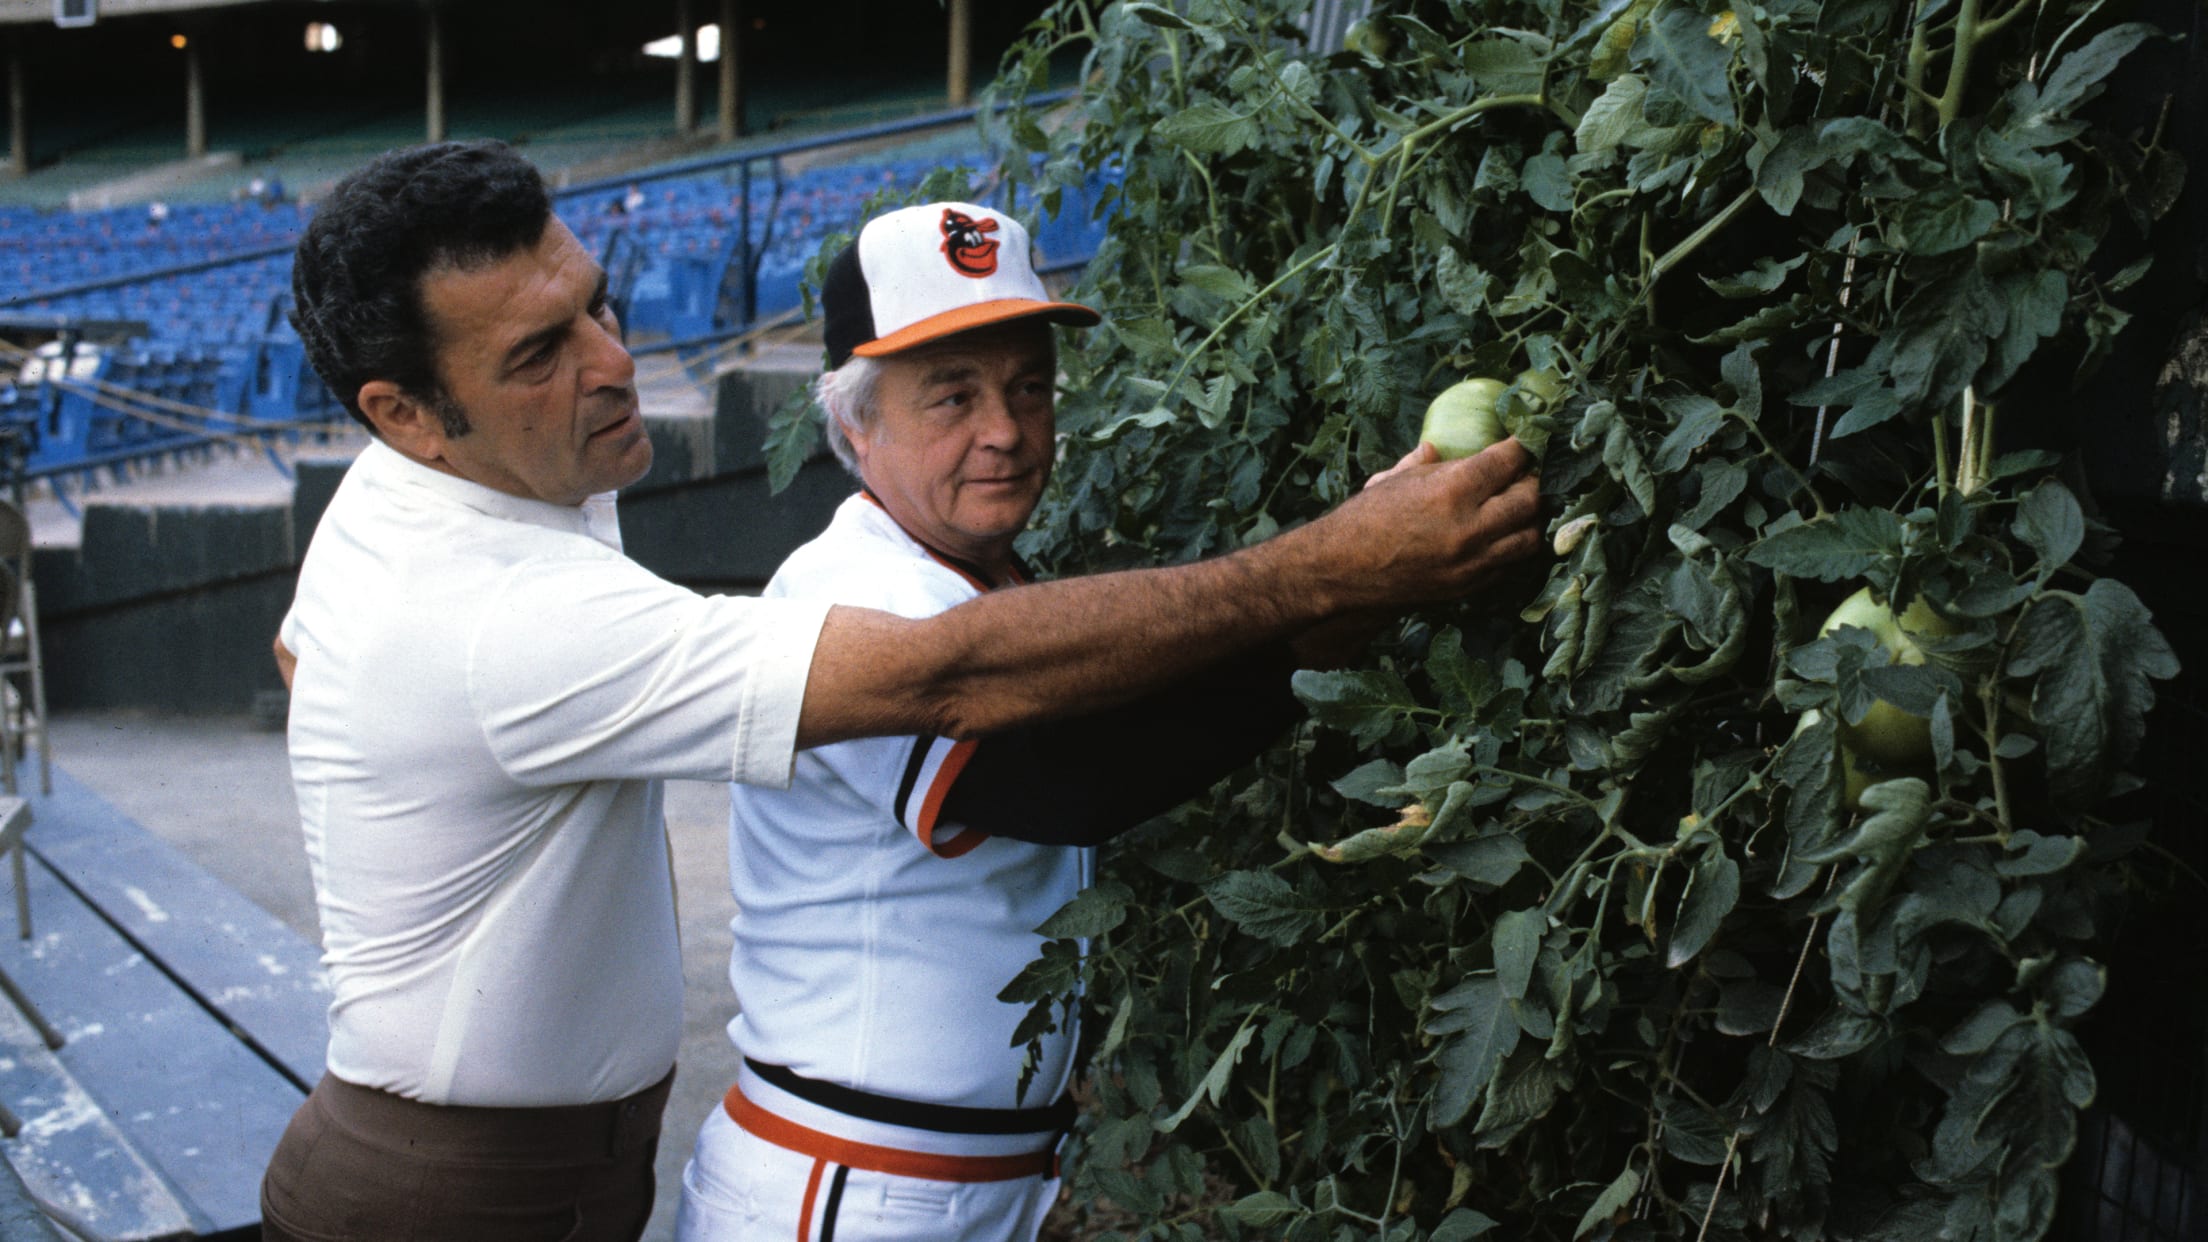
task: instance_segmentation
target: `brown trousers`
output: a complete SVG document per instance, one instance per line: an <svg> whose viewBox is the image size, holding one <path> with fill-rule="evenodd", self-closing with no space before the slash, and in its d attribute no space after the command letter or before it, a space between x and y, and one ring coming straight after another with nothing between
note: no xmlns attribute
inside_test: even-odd
<svg viewBox="0 0 2208 1242"><path fill-rule="evenodd" d="M589 1105L542 1108L481 1108L427 1105L325 1076L297 1111L271 1159L261 1193L264 1242L633 1242L641 1235L654 1204L654 1156L673 1073L660 1083L623 1100Z"/></svg>

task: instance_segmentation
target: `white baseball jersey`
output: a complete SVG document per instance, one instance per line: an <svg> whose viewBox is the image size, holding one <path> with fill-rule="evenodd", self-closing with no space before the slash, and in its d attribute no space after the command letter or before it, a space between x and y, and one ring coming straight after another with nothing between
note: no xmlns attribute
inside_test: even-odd
<svg viewBox="0 0 2208 1242"><path fill-rule="evenodd" d="M1024 1054L1010 1039L1026 1008L997 1000L997 993L1037 954L1041 939L1032 930L1090 882L1094 850L994 838L939 819L943 798L978 743L912 736L852 741L801 752L788 789L732 788L731 876L738 910L730 975L739 1007L730 1037L745 1056L813 1079L905 1101L989 1109L1034 1108L1055 1100L1067 1089L1075 1040L1069 1029L1044 1037L1042 1058L1024 1099L1018 1093ZM990 584L912 539L869 496L846 500L824 533L792 554L767 586L765 596L869 607L917 619L975 597ZM822 1110L809 1123L855 1141L897 1143L911 1137L871 1128L868 1122Z"/></svg>

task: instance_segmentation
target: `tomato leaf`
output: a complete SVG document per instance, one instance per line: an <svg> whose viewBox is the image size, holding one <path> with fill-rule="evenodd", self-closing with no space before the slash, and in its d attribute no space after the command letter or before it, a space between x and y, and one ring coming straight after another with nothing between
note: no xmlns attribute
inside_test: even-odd
<svg viewBox="0 0 2208 1242"><path fill-rule="evenodd" d="M1261 939L1280 945L1295 944L1314 928L1324 907L1315 899L1296 890L1289 882L1271 871L1231 871L1206 885L1204 891L1213 907L1242 930Z"/></svg>
<svg viewBox="0 0 2208 1242"><path fill-rule="evenodd" d="M1636 61L1647 66L1650 77L1704 119L1720 124L1732 124L1738 114L1727 86L1731 55L1727 48L1709 35L1710 19L1698 9L1686 3L1672 3L1664 7L1654 21L1644 24L1632 51Z"/></svg>
<svg viewBox="0 0 2208 1242"><path fill-rule="evenodd" d="M1721 843L1713 843L1700 857L1682 896L1676 922L1666 949L1667 968L1678 969L1704 950L1737 902L1740 892L1740 869L1738 863L1726 854Z"/></svg>
<svg viewBox="0 0 2208 1242"><path fill-rule="evenodd" d="M2041 563L2036 581L2041 587L2076 554L2084 539L2084 520L2082 510L2072 493L2058 481L2049 479L2034 487L2019 504L2013 526L2014 533L2033 548Z"/></svg>
<svg viewBox="0 0 2208 1242"><path fill-rule="evenodd" d="M2118 767L2133 754L2144 731L2146 714L2156 699L2150 682L2176 676L2177 659L2130 588L2102 578L2081 595L2056 591L2041 595L2020 619L2009 673L2034 682L2032 716L2043 732L2051 791L2064 805L2089 801L2107 789Z"/></svg>
<svg viewBox="0 0 2208 1242"><path fill-rule="evenodd" d="M1443 1045L1436 1059L1440 1079L1434 1105L1436 1124L1451 1125L1465 1118L1473 1102L1483 1095L1500 1064L1518 1044L1522 1031L1494 974L1477 974L1432 1001L1432 1007L1444 1016L1427 1021L1427 1029L1435 1034L1457 1036Z"/></svg>
<svg viewBox="0 0 2208 1242"><path fill-rule="evenodd" d="M1640 1172L1629 1165L1593 1201L1582 1216L1572 1235L1575 1239L1587 1236L1599 1225L1606 1223L1625 1208L1639 1191L1641 1180Z"/></svg>
<svg viewBox="0 0 2208 1242"><path fill-rule="evenodd" d="M1790 576L1838 583L1860 578L1883 561L1900 556L1902 540L1902 523L1893 513L1884 510L1851 508L1765 537L1745 554L1751 562Z"/></svg>

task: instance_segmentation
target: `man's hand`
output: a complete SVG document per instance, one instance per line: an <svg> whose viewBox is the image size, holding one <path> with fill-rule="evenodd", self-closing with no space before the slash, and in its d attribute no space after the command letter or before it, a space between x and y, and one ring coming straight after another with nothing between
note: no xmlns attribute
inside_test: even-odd
<svg viewBox="0 0 2208 1242"><path fill-rule="evenodd" d="M1486 584L1502 568L1539 548L1537 480L1530 455L1512 438L1464 460L1438 463L1430 446L1422 444L1331 513L1276 542L1315 563L1308 570L1341 594L1333 596L1341 610L1392 609L1459 598Z"/></svg>

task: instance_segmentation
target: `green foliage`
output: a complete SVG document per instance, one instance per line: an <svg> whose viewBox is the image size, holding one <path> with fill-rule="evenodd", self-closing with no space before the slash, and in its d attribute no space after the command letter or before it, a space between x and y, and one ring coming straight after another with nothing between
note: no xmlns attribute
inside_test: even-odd
<svg viewBox="0 0 2208 1242"><path fill-rule="evenodd" d="M2094 953L2128 840L2105 822L2171 654L2133 593L2077 564L2089 527L2047 453L1995 450L1998 403L2090 370L2124 321L2103 243L2167 211L2183 170L2146 135L2102 133L2086 108L2151 31L2110 21L2099 0L1768 0L1383 0L1354 50L1318 56L1302 42L1299 0L1096 5L1067 0L1006 58L997 131L1051 208L1095 169L1112 171L1110 236L1076 294L1107 315L1065 358L1064 455L1025 552L1065 573L1186 559L1237 548L1325 510L1410 447L1426 400L1463 376L1554 369L1569 396L1520 430L1538 444L1560 553L1515 586L1407 620L1358 668L1297 678L1311 721L1255 767L1116 851L1110 883L1053 921L1051 951L1007 991L1043 1030L1078 984L1094 1049L1093 1098L1073 1165L1077 1198L1139 1221L1108 1238L2036 1238L2094 1076L2071 1031L2102 989ZM1857 627L1816 636L1825 610L1866 582L1897 609L1921 599L1949 628L1906 665ZM1837 732L1882 700L1929 721L1931 755L1908 767L1845 769ZM1062 47L1087 53L1079 103L1048 118L1019 103Z"/></svg>

